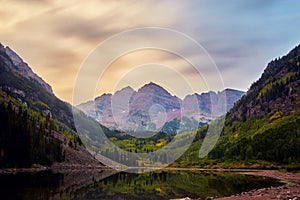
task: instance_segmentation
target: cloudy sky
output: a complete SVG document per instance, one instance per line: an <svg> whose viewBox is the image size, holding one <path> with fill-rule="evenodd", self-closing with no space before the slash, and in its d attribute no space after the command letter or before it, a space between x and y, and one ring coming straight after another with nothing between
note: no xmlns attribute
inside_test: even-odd
<svg viewBox="0 0 300 200"><path fill-rule="evenodd" d="M245 90L260 76L269 61L285 54L300 42L300 0L253 0L249 1L233 0L224 1L218 0L201 1L191 0L184 1L176 0L128 0L124 1L112 0L108 1L96 0L81 1L77 0L0 0L0 42L12 48L31 66L33 70L52 86L56 95L65 101L72 102L73 90L78 74L83 67L88 67L87 61L102 43L122 32L145 27L159 27L177 31L193 39L205 49L203 52L197 52L182 44L182 53L189 58L197 58L197 63L202 63L203 67L200 71L194 70L189 60L185 60L179 55L173 54L168 49L164 51L157 49L139 49L115 58L109 66L98 66L104 71L98 78L97 86L91 86L87 83L86 87L94 87L97 95L114 91L128 85L136 89L152 80L164 86L171 92L181 97L188 93L223 89L219 84L213 84L222 78L223 87ZM111 47L98 52L99 58L111 55L113 48L121 50L127 41L117 43L111 43ZM172 40L163 42L171 43L170 48L179 48L181 41ZM144 40L157 40L162 39L158 36L144 34ZM215 64L220 74L213 70L208 70ZM93 59L94 64L102 63L98 59ZM213 60L212 64L208 64L209 57Z"/></svg>

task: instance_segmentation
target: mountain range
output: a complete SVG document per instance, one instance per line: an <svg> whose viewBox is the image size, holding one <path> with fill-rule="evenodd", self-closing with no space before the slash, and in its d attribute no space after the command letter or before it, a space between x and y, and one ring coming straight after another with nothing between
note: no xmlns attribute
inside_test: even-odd
<svg viewBox="0 0 300 200"><path fill-rule="evenodd" d="M125 130L139 130L162 131L168 133L173 133L177 130L180 117L185 116L184 123L199 120L201 128L197 129L197 135L190 147L175 164L180 167L193 165L205 167L214 163L228 164L232 162L245 163L254 163L255 167L265 167L264 162L294 166L299 170L300 152L300 44L286 55L270 62L259 79L253 83L246 93L230 89L219 92L212 92L188 95L183 99L174 96L157 84L152 82L145 85L136 91L129 87L124 88L114 94L104 94L92 101L77 106L85 112L75 109L89 126L102 127L106 135L126 147L130 152L135 151L140 153L157 150L172 139L172 135L167 135L161 132L149 139L138 140L118 131L109 131L103 124L112 129ZM36 164L45 165L61 164L66 165L88 165L99 166L99 162L90 153L86 148L95 144L90 139L91 145L82 140L75 127L71 105L58 99L52 91L51 86L44 81L11 49L0 44L0 167L29 167ZM218 141L207 157L199 160L199 150L206 136L210 121L222 115L225 117L225 125ZM106 144L106 153L112 153L118 159L129 160L123 155L114 154L114 148ZM98 138L98 134L93 127L92 134L93 138ZM189 137L189 132L179 134L183 137Z"/></svg>
<svg viewBox="0 0 300 200"><path fill-rule="evenodd" d="M233 107L234 103L244 95L244 92L232 89L226 89L221 92L211 92L199 94L195 93L191 95L188 95L182 100L176 96L171 95L167 90L155 83L151 82L146 84L136 91L135 91L129 86L122 89L113 94L104 94L98 97L93 101L90 101L79 105L78 108L110 129L114 129L122 131L139 131L146 130L150 131L171 130L175 132L177 131L165 125L171 125L170 122L182 119L183 117L187 120L199 121L201 125L209 123L212 120L225 114L229 109ZM223 96L226 101L223 106L219 101Z"/></svg>

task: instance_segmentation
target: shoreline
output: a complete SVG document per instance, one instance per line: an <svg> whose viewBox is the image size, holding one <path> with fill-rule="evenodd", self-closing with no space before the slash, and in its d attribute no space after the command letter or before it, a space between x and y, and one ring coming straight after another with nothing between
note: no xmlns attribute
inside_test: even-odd
<svg viewBox="0 0 300 200"><path fill-rule="evenodd" d="M41 166L26 168L0 168L0 174L9 174L24 173L22 172L32 173L46 171L52 170L55 171L71 171L75 170L77 171L82 170L86 171L87 170L93 171L100 170L114 170L108 167L99 165L100 166L93 166L87 165L89 166L75 165L55 165L53 166Z"/></svg>
<svg viewBox="0 0 300 200"><path fill-rule="evenodd" d="M216 169L194 168L164 168L158 170L167 171L174 171L178 170L187 171L202 171L225 172L229 172L242 173L240 174L259 176L275 178L283 182L284 186L256 189L227 197L214 198L212 197L207 197L207 199L228 200L252 200L256 199L260 200L271 199L285 199L300 200L300 173L284 172L276 170L247 169ZM55 171L79 171L83 170L85 171L114 170L117 172L119 172L115 170L105 166L97 166L67 165L56 165L52 166L40 166L28 168L6 168L0 169L0 174L4 174L29 173L33 173L52 170ZM177 199L178 200L184 199L192 200L188 197ZM155 168L147 168L153 171ZM148 169L144 167L141 169Z"/></svg>
<svg viewBox="0 0 300 200"><path fill-rule="evenodd" d="M257 189L246 192L242 192L241 194L233 195L229 197L214 198L217 200L258 200L275 199L300 200L300 173L282 172L275 170L258 170L256 171L240 172L240 173L248 175L252 175L259 176L275 178L285 183L285 185L277 187L273 187Z"/></svg>
<svg viewBox="0 0 300 200"><path fill-rule="evenodd" d="M115 169L111 168L107 166L99 165L100 166L84 165L65 165L57 164L59 165L47 166L40 166L25 168L0 168L0 174L6 174L24 172L36 172L52 170L56 171L73 170L113 170L121 172L122 171L127 172L125 171L140 170L147 172L150 171L160 171L158 170L165 171L203 171L222 172L230 172L247 173L251 173L267 171L272 171L272 170L250 169L236 169L218 168L220 169L214 168L213 169L207 168L188 168L168 167L164 168L152 167L131 167Z"/></svg>

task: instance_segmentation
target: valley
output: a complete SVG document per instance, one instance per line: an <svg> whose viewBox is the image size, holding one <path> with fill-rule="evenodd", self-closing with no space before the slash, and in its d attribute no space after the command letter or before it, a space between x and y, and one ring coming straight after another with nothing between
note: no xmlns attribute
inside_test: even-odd
<svg viewBox="0 0 300 200"><path fill-rule="evenodd" d="M0 45L0 107L1 129L0 158L1 176L10 176L15 173L22 175L24 173L47 173L51 170L79 171L87 169L93 174L100 171L109 169L102 158L108 159L110 163L121 163L125 169L151 171L164 167L168 174L162 173L133 177L124 172L114 172L112 176L104 181L95 175L87 176L89 180L71 193L61 189L59 196L72 195L88 198L89 194L104 195L96 192L100 188L105 189L107 197L111 195L118 196L123 194L127 187L133 191L132 196L138 200L137 191L163 199L184 196L189 196L193 198L213 196L225 196L237 194L246 191L253 191L242 195L259 194L256 189L279 185L274 182L267 185L255 186L238 190L233 187L234 178L230 178L231 174L216 174L229 181L233 188L223 191L202 194L195 192L194 187L205 186L203 182L186 187L182 185L178 188L171 191L169 187L176 188L174 185L164 187L165 178L178 184L177 176L189 177L194 180L195 176L206 177L203 181L209 184L216 181L213 174L199 173L194 171L209 171L228 169L251 169L249 173L260 176L270 176L281 179L286 173L266 175L257 169L299 172L300 150L300 79L300 46L296 47L285 56L270 62L259 80L253 83L246 93L230 89L219 92L211 92L191 95L181 100L153 82L145 85L137 91L127 87L113 94L104 94L93 101L82 104L76 108L56 97L48 84L31 71L30 67L15 53L10 48ZM207 133L210 126L224 119L224 126L214 148L204 157L199 158L199 153L206 138L213 137ZM293 186L282 186L275 189L283 198L285 190L297 191L300 183L296 181ZM226 98L226 112L218 105L223 94ZM192 99L196 100L197 108L187 106L183 113L180 105L191 105ZM82 123L77 125L73 120L74 111ZM169 144L175 145L171 155L167 153ZM176 169L189 172L178 172L179 175L171 174ZM248 178L244 181L256 181L261 178ZM157 175L157 179L146 179ZM114 188L117 183L120 189ZM51 175L50 179L57 177ZM151 157L145 157L146 153Z"/></svg>

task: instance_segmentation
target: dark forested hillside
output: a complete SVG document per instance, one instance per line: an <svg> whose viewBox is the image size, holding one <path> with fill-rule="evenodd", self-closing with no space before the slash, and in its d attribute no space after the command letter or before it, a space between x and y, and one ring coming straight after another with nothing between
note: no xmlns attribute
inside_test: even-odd
<svg viewBox="0 0 300 200"><path fill-rule="evenodd" d="M64 102L59 99L53 94L50 86L41 79L38 75L34 74L29 66L15 53L8 47L3 47L0 42L0 88L11 96L20 100L30 108L36 111L41 112L51 112L52 117L62 122L75 131L75 127L73 122L73 118L71 105Z"/></svg>
<svg viewBox="0 0 300 200"><path fill-rule="evenodd" d="M79 164L83 165L87 164L94 165L99 165L99 163L85 148L76 132L71 105L64 102L59 99L54 95L50 86L44 80L34 73L28 65L14 52L8 47L4 47L0 42L0 103L1 107L0 112L0 167L28 167L34 164L49 165L62 162L66 165Z"/></svg>
<svg viewBox="0 0 300 200"><path fill-rule="evenodd" d="M1 97L0 106L0 167L28 167L33 164L50 165L54 162L62 162L65 158L65 154L62 149L61 141L54 137L52 132L58 130L56 125L49 115L43 116L21 105L14 103L10 99L8 103ZM4 94L1 90L2 95Z"/></svg>
<svg viewBox="0 0 300 200"><path fill-rule="evenodd" d="M0 89L0 168L15 167L30 167L36 165L44 165L49 166L55 164L66 166L79 165L99 166L100 164L85 148L76 132L75 132L64 124L52 118L50 114L38 112L31 109L6 93Z"/></svg>

